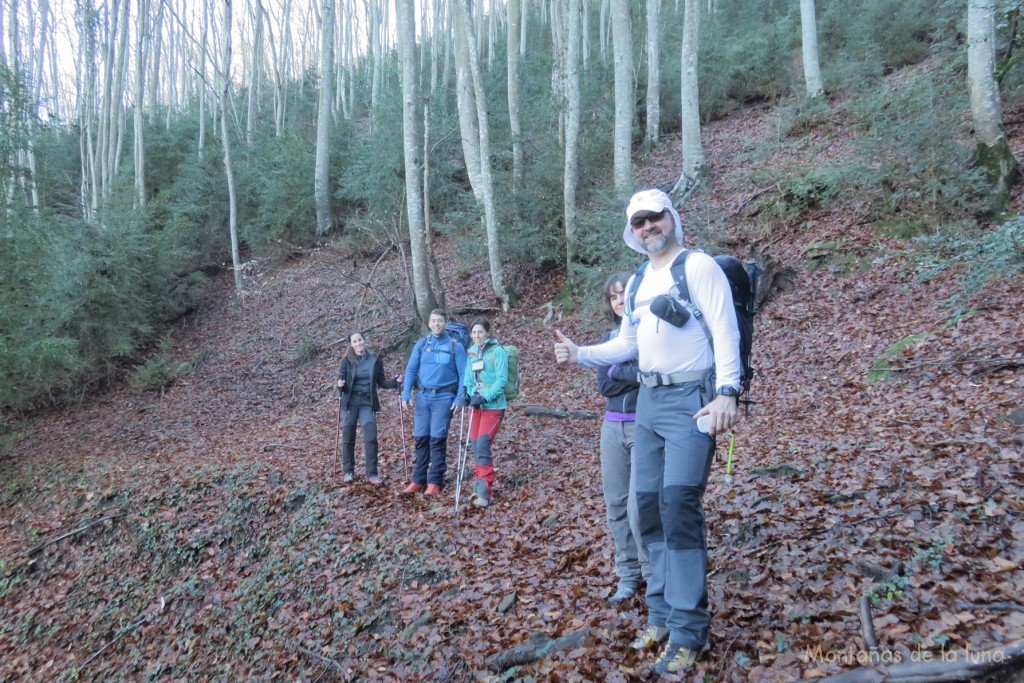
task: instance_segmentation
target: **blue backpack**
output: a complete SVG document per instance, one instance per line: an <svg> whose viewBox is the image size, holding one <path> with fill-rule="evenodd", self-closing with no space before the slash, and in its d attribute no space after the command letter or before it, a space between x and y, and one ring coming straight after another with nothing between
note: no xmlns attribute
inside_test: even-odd
<svg viewBox="0 0 1024 683"><path fill-rule="evenodd" d="M461 343L466 351L472 346L472 341L470 331L463 323L456 321L449 321L446 326L446 330L451 337Z"/></svg>

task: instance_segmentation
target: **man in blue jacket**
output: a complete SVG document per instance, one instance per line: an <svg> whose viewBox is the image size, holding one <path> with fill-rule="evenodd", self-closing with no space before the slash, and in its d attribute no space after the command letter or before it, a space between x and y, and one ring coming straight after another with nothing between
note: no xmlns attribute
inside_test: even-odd
<svg viewBox="0 0 1024 683"><path fill-rule="evenodd" d="M447 316L444 310L436 309L430 313L428 323L431 333L416 343L406 368L402 398L405 408L411 408L413 388L417 391L414 409L415 464L411 483L403 490L402 494L414 494L423 491L428 495L438 494L444 481L446 470L447 436L457 398L464 393L463 375L466 364L466 352L461 342L446 332Z"/></svg>

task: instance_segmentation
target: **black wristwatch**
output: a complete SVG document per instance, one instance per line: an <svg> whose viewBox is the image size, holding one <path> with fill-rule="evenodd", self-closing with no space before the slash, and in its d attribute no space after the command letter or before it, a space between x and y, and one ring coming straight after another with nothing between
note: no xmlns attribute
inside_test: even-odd
<svg viewBox="0 0 1024 683"><path fill-rule="evenodd" d="M739 388L732 386L725 386L717 389L717 395L722 396L729 396L738 398L740 393Z"/></svg>

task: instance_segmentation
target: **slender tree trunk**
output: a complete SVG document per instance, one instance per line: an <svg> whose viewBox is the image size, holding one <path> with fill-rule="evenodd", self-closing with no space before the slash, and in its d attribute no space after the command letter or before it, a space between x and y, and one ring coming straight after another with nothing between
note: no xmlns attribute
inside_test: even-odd
<svg viewBox="0 0 1024 683"><path fill-rule="evenodd" d="M824 89L820 71L816 24L815 0L801 0L802 52L807 97L812 98L817 97L822 94Z"/></svg>
<svg viewBox="0 0 1024 683"><path fill-rule="evenodd" d="M231 0L222 0L224 6L223 15L223 55L221 63L221 82L220 105L221 136L224 155L223 159L229 198L229 225L236 300L241 302L243 294L242 270L237 227L237 204L229 125L230 70L232 51L231 44L232 22L232 11Z"/></svg>
<svg viewBox="0 0 1024 683"><path fill-rule="evenodd" d="M202 30L199 55L199 71L201 75L199 82L200 91L198 117L199 129L197 148L198 148L198 157L201 161L204 157L206 133L206 106L207 92L206 69L206 60L208 45L208 35L212 9L208 0L204 0L201 20L202 24ZM159 54L156 54L154 61L159 61Z"/></svg>
<svg viewBox="0 0 1024 683"><path fill-rule="evenodd" d="M507 91L513 162L513 191L517 192L522 187L523 177L523 167L522 130L520 115L519 62L517 39L520 32L520 8L521 0L508 0L507 9L508 22L506 48L507 70Z"/></svg>
<svg viewBox="0 0 1024 683"><path fill-rule="evenodd" d="M147 52L149 36L149 0L138 0L136 48L135 83L135 101L133 121L134 133L134 161L136 200L137 206L142 207L146 205L145 180L144 125L143 106L145 89L144 78L146 71Z"/></svg>
<svg viewBox="0 0 1024 683"><path fill-rule="evenodd" d="M500 251L499 228L494 200L493 183L490 159L490 147L488 115L479 58L472 30L466 0L454 0L455 32L464 54L463 58L457 60L457 69L468 68L475 98L478 138L478 166L477 181L480 185L480 192L474 192L483 205L488 249L488 257L493 291L501 301L504 310L508 311L512 304L512 298L505 283ZM463 130L463 140L467 138L467 131Z"/></svg>
<svg viewBox="0 0 1024 683"><path fill-rule="evenodd" d="M321 63L320 86L314 188L317 226L316 231L317 237L323 237L331 232L332 224L329 170L330 164L333 87L334 46L334 15L333 0L323 0L321 15Z"/></svg>
<svg viewBox="0 0 1024 683"><path fill-rule="evenodd" d="M570 283L574 282L573 269L577 253L577 214L576 191L579 176L578 147L580 127L580 88L579 69L580 17L580 0L562 0L564 14L566 18L565 52L565 98L564 102L565 116L565 144L563 178L563 196L566 245L566 270Z"/></svg>
<svg viewBox="0 0 1024 683"><path fill-rule="evenodd" d="M628 194L632 188L632 161L631 156L632 126L634 117L635 97L632 50L632 35L629 4L628 0L612 0L612 33L614 46L615 100L615 115L613 143L613 176L616 193L621 196Z"/></svg>
<svg viewBox="0 0 1024 683"><path fill-rule="evenodd" d="M647 30L646 44L647 48L647 71L645 144L649 147L655 146L658 142L660 131L660 57L659 53L660 39L660 10L661 0L647 0L646 8Z"/></svg>
<svg viewBox="0 0 1024 683"><path fill-rule="evenodd" d="M418 80L415 55L415 25L413 0L398 0L398 35L401 57L403 112L403 130L404 164L406 188L406 204L410 238L410 248L413 272L413 287L417 314L421 321L427 321L431 310L438 306L430 285L429 268L427 254L427 228L423 216L423 197L421 193L420 175L417 84Z"/></svg>
<svg viewBox="0 0 1024 683"><path fill-rule="evenodd" d="M995 0L968 0L968 85L970 93L971 109L977 143L978 160L985 170L992 185L992 206L994 210L1002 210L1008 202L1010 188L1018 178L1019 170L1017 162L1008 144L1003 128L999 87L995 77Z"/></svg>
<svg viewBox="0 0 1024 683"><path fill-rule="evenodd" d="M684 24L681 54L681 102L682 156L683 172L676 189L687 189L697 182L704 171L706 164L702 145L699 102L698 63L700 6L699 0L684 0Z"/></svg>

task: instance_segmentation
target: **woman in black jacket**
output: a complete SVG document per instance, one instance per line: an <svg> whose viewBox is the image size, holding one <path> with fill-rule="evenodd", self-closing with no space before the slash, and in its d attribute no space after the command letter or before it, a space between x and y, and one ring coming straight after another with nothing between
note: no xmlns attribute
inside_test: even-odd
<svg viewBox="0 0 1024 683"><path fill-rule="evenodd" d="M338 376L338 384L342 413L342 455L345 484L353 481L354 469L355 436L357 423L362 426L367 476L368 482L376 486L382 483L378 473L378 447L376 414L380 408L377 388L398 389L398 380L385 378L382 362L377 355L368 350L362 333L357 330L349 334L349 346L342 360Z"/></svg>
<svg viewBox="0 0 1024 683"><path fill-rule="evenodd" d="M609 603L616 604L632 598L650 573L647 550L640 536L635 481L632 472L632 459L634 443L636 406L639 390L637 362L633 360L611 366L597 367L597 389L608 401L600 439L602 484L607 513L607 521L615 546L615 569L618 579L616 590L609 598ZM607 341L617 336L624 309L625 289L630 273L623 272L612 275L607 281L603 293L604 312L612 327L603 340Z"/></svg>

